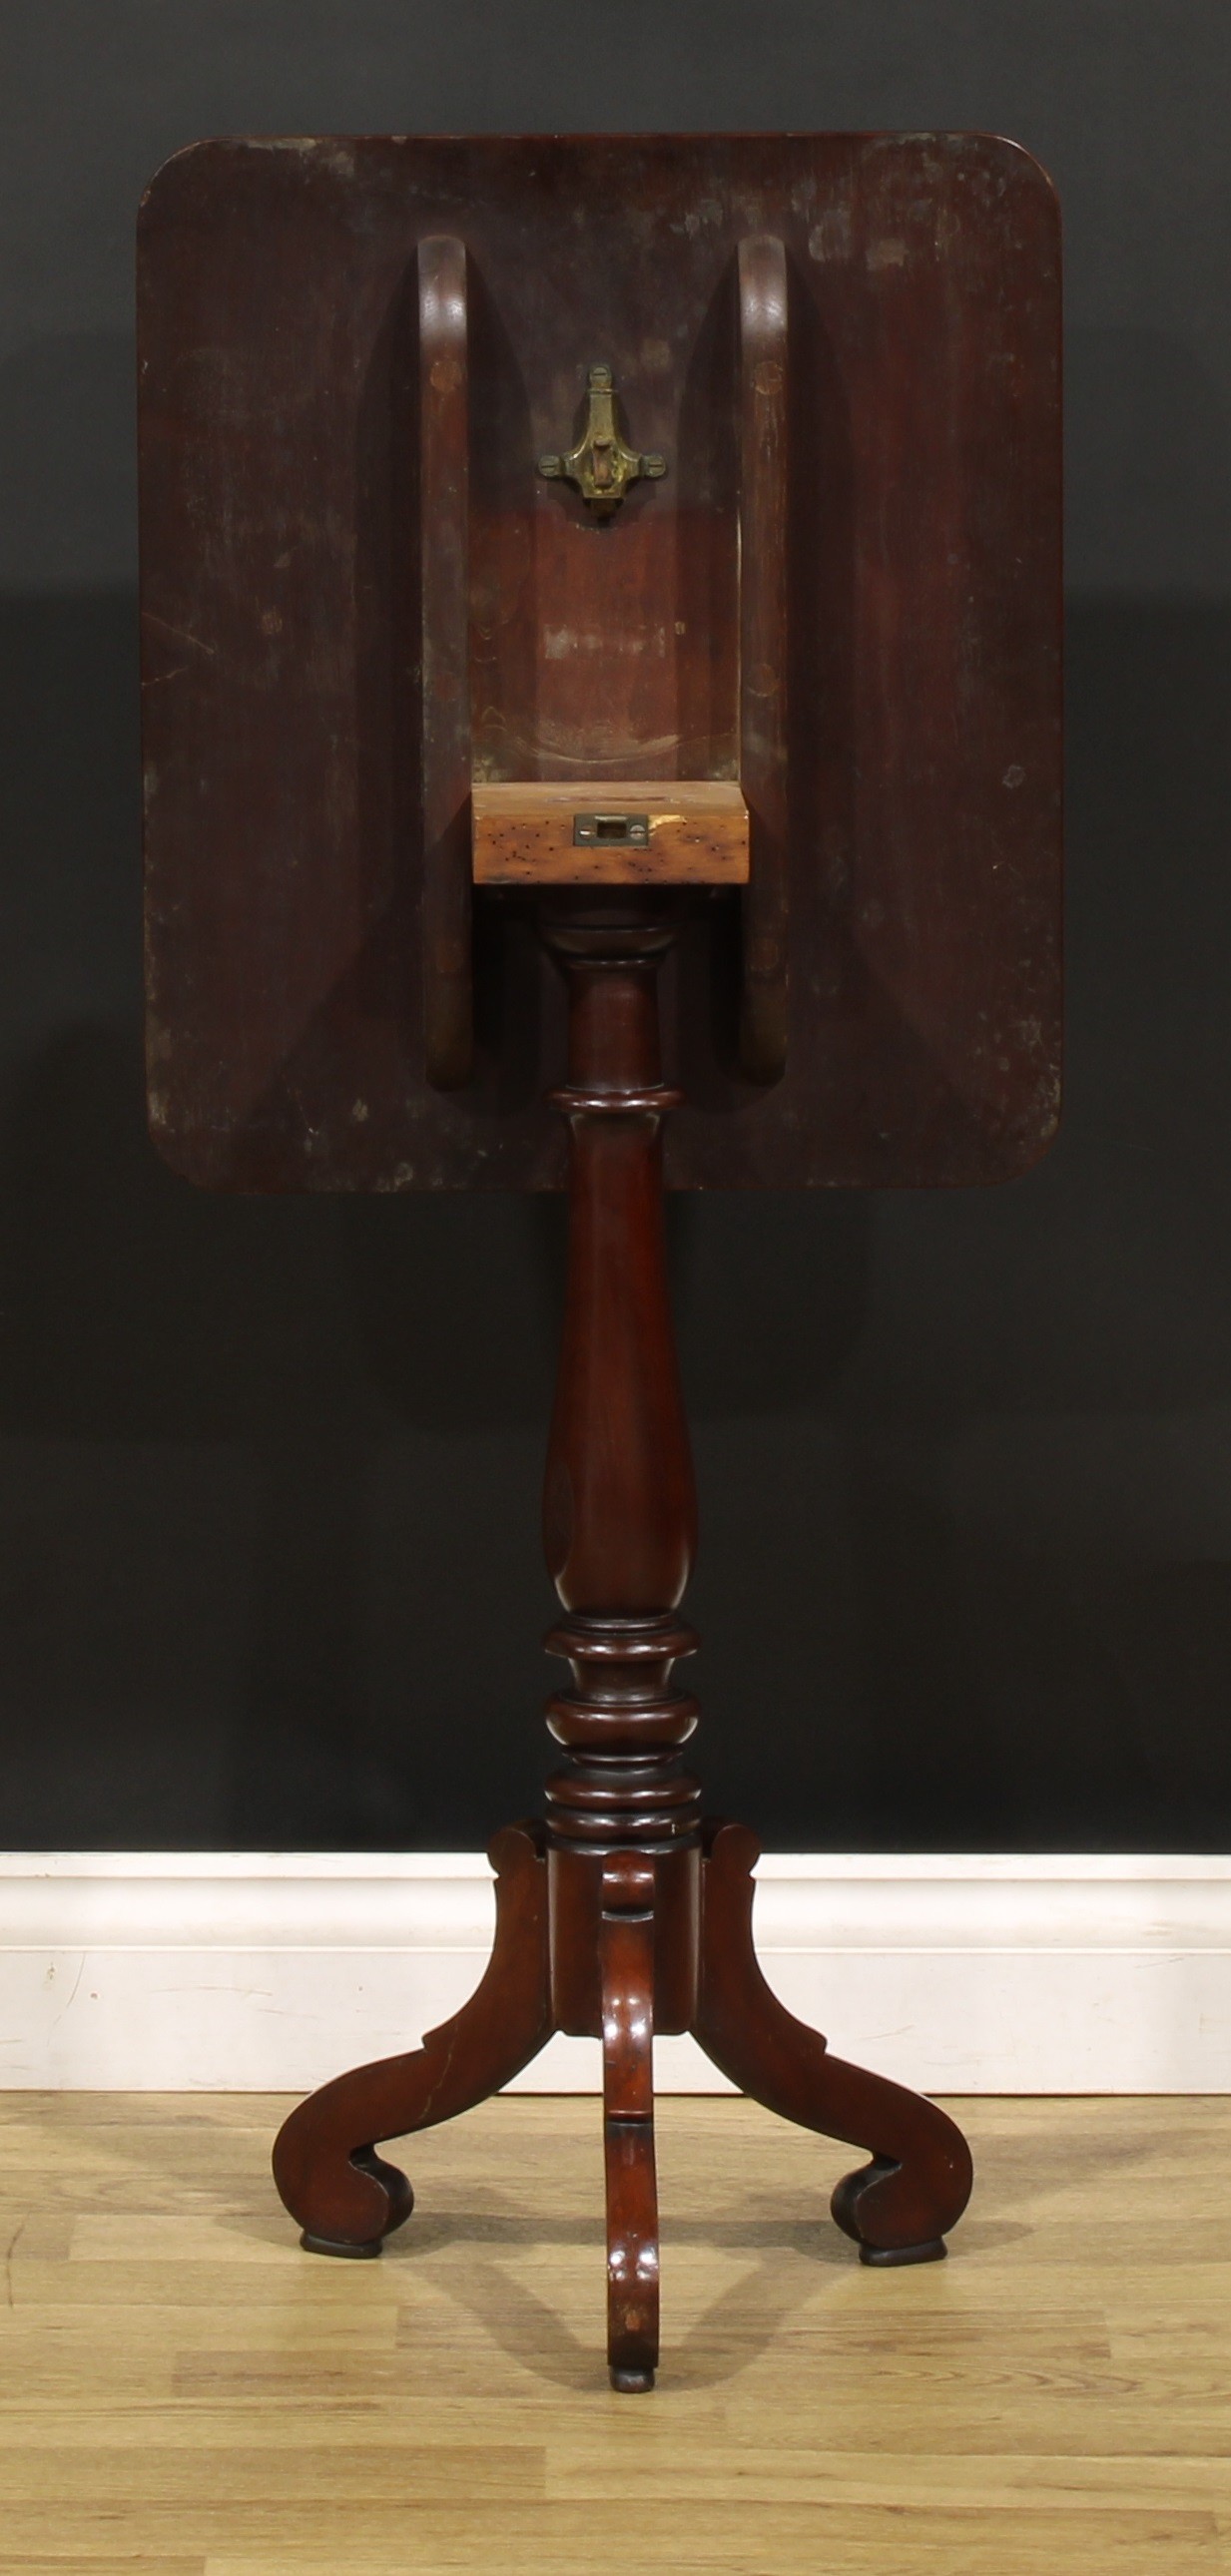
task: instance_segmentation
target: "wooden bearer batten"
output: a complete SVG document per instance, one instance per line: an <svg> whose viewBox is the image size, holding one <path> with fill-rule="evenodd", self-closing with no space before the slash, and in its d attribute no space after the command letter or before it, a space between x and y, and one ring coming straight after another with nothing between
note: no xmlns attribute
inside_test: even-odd
<svg viewBox="0 0 1231 2576"><path fill-rule="evenodd" d="M749 817L742 790L732 782L595 781L527 782L478 786L473 789L473 873L476 884L564 883L744 885L749 873Z"/></svg>

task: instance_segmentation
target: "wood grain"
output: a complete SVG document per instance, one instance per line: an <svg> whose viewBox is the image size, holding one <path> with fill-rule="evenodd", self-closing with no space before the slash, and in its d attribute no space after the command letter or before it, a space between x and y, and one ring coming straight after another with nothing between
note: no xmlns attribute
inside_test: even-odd
<svg viewBox="0 0 1231 2576"><path fill-rule="evenodd" d="M565 883L743 885L749 873L749 818L740 787L726 781L686 781L665 787L660 780L518 782L473 788L473 879L482 884ZM649 828L648 847L597 843L579 846L574 839L574 819L589 812L606 816L645 815Z"/></svg>
<svg viewBox="0 0 1231 2576"><path fill-rule="evenodd" d="M788 692L791 674L788 564L791 535L790 379L788 266L783 242L768 234L742 240L737 256L740 479L739 513L740 657L740 776L752 810L756 858L742 907L740 1053L744 1069L755 1082L777 1081L785 1068L788 1031L789 844L790 840Z"/></svg>
<svg viewBox="0 0 1231 2576"><path fill-rule="evenodd" d="M14 2096L0 2117L0 2243L9 2250L0 2313L0 2570L20 2576L430 2576L627 2574L631 2493L636 2492L638 2566L660 2576L980 2576L1225 2576L1231 2562L1231 2205L1225 2100L968 2101L959 2107L981 2165L982 2193L945 2266L880 2275L850 2267L816 2190L817 2143L738 2099L659 2103L659 2173L674 2248L666 2280L668 2355L654 2396L629 2403L606 2389L593 2247L603 2204L592 2100L505 2098L417 2141L418 2227L372 2266L323 2265L295 2249L266 2176L267 2136L288 2103L256 2097Z"/></svg>
<svg viewBox="0 0 1231 2576"><path fill-rule="evenodd" d="M418 251L420 665L422 849L422 991L425 1062L429 1082L448 1090L468 1081L472 1065L471 895L467 844L467 808L471 761L469 669L469 302L466 246L454 236L445 234L420 240Z"/></svg>

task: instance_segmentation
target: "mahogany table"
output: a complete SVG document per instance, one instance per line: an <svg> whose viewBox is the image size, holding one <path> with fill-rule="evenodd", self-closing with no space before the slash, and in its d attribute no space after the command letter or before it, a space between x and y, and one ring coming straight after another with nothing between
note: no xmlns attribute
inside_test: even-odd
<svg viewBox="0 0 1231 2576"><path fill-rule="evenodd" d="M508 2082L558 2029L603 2041L611 2378L623 2390L651 2386L659 2352L651 2035L691 2030L726 2076L785 2116L869 2153L833 2194L833 2216L872 2265L937 2258L971 2188L965 2140L932 2103L836 2059L771 1993L753 1951L753 1834L706 1820L687 1754L698 1711L674 1670L697 1642L680 1609L695 1546L694 1489L663 1262L662 1187L935 1186L1000 1181L1030 1166L1055 1132L1059 1057L1058 215L1050 182L1026 152L982 135L241 139L193 146L159 171L141 211L140 360L150 1119L161 1151L196 1182L237 1190L569 1187L567 1310L546 1476L544 1544L563 1612L547 1643L569 1672L547 1706L560 1757L538 1820L496 1834L496 1945L470 2004L413 2052L340 2076L291 2114L274 2149L277 2186L313 2252L370 2257L413 2204L380 2143L453 2116Z"/></svg>

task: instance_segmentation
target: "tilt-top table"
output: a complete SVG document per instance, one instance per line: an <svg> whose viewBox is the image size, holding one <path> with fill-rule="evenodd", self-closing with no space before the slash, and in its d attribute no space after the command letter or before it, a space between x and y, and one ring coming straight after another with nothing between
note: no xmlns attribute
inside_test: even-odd
<svg viewBox="0 0 1231 2576"><path fill-rule="evenodd" d="M623 2390L651 2386L659 2352L651 2035L689 2031L734 2082L780 2113L871 2154L833 2193L833 2215L872 2265L937 2258L971 2188L966 2143L934 2104L836 2059L766 1986L752 1946L754 1835L706 1820L687 1754L698 1710L674 1670L697 1643L680 1609L694 1552L695 1500L663 1256L663 1188L988 1184L1026 1169L1055 1131L1059 1056L1058 217L1048 179L1017 146L979 135L241 139L193 146L159 172L143 205L139 267L150 1122L170 1162L209 1188L570 1190L566 1317L545 1484L544 1544L563 1613L546 1642L570 1675L547 1706L560 1757L538 1820L496 1834L496 1945L472 2001L417 2049L330 2082L290 2116L274 2150L277 2186L314 2252L371 2256L412 2209L410 2186L377 2146L473 2106L524 2068L556 2029L603 2043L611 2378Z"/></svg>

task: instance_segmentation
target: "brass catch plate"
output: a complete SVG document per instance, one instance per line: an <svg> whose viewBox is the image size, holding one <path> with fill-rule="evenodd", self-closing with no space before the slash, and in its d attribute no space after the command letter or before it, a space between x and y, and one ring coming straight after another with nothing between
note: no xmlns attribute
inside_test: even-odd
<svg viewBox="0 0 1231 2576"><path fill-rule="evenodd" d="M649 844L650 830L648 813L640 813L592 811L573 815L573 845L589 847L601 846L646 848Z"/></svg>

